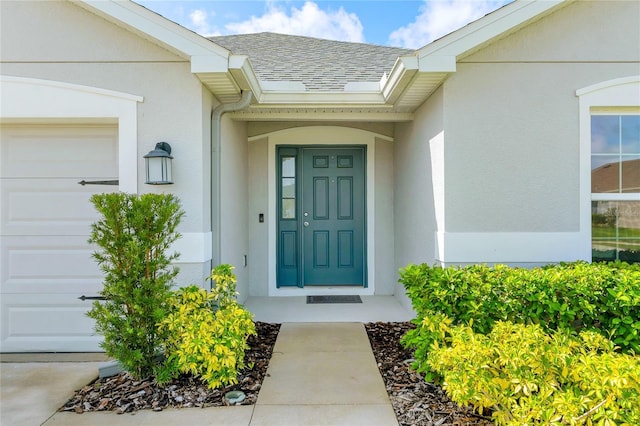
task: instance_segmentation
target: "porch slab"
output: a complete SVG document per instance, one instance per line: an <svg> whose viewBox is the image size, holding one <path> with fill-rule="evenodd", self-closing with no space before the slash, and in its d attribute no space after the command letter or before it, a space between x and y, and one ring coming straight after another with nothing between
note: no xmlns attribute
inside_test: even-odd
<svg viewBox="0 0 640 426"><path fill-rule="evenodd" d="M341 303L335 304L306 304L306 296L293 296L291 297L249 297L244 303L245 307L253 314L256 321L276 323L303 323L320 322L324 323L337 322L358 322L363 323L380 321L385 322L400 322L409 321L415 317L415 313L411 310L406 308L393 296L361 296L363 303L345 304Z"/></svg>

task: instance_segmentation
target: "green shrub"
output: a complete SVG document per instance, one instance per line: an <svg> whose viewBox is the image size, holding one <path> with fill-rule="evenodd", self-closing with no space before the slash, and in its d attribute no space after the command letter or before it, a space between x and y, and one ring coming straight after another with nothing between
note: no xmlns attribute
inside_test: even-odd
<svg viewBox="0 0 640 426"><path fill-rule="evenodd" d="M257 334L250 313L240 306L235 299L236 276L231 272L233 267L229 265L220 265L212 271L211 277L216 283L215 289L209 292L196 286L186 287L173 293L170 312L159 324L159 329L168 336L165 345L165 364L157 380L162 383L176 377L181 373L189 373L206 381L210 388L237 383L238 371L244 368L244 358L248 336Z"/></svg>
<svg viewBox="0 0 640 426"><path fill-rule="evenodd" d="M581 332L579 337L558 330L552 335L546 334L540 325L525 325L498 321L488 335L474 333L471 327L463 325L449 326L451 322L437 316L426 318L421 326L437 331L437 338L431 343L428 366L444 377L444 388L453 400L461 404L472 405L482 414L487 408L498 425L551 424L571 424L640 425L640 357L613 352L614 344L600 334L589 331Z"/></svg>
<svg viewBox="0 0 640 426"><path fill-rule="evenodd" d="M164 317L172 282L178 271L170 266L171 261L177 258L178 254L167 255L168 247L180 237L176 229L184 213L180 208L178 199L172 195L147 194L139 196L134 194L112 193L95 195L90 199L103 218L93 224L89 241L98 245L99 249L93 256L104 273L104 286L101 294L106 301L95 302L87 315L96 321L95 330L104 335L103 347L107 355L116 359L137 379L153 375L159 363L158 357L160 345L164 338L155 325Z"/></svg>
<svg viewBox="0 0 640 426"><path fill-rule="evenodd" d="M586 329L595 329L608 336L624 351L634 351L640 354L640 266L622 263L602 264L577 262L532 269L514 268L503 265L489 267L485 265L440 268L426 265L410 265L401 271L400 281L405 287L417 314L417 323L426 316L438 313L451 317L453 324L467 324L472 320L473 332L488 334L496 321L509 321L526 324L539 324L546 330L568 329L577 332ZM416 334L421 332L417 329L410 333Z"/></svg>

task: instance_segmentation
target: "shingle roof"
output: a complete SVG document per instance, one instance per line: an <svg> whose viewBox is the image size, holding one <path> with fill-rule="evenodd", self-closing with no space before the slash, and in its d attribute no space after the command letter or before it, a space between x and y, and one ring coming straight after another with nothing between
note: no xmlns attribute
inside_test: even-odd
<svg viewBox="0 0 640 426"><path fill-rule="evenodd" d="M259 80L267 81L294 81L303 83L308 91L342 91L348 82L379 82L384 74L390 72L397 58L404 55L413 54L413 50L360 43L354 43L272 33L261 33L210 37L211 40L238 55L247 55Z"/></svg>

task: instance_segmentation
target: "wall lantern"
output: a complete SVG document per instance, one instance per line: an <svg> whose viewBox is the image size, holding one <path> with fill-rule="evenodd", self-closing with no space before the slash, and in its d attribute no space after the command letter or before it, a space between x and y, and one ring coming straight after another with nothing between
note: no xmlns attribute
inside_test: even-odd
<svg viewBox="0 0 640 426"><path fill-rule="evenodd" d="M144 156L145 160L146 178L146 184L158 185L173 184L172 179L172 165L171 146L166 142L158 142L154 149Z"/></svg>

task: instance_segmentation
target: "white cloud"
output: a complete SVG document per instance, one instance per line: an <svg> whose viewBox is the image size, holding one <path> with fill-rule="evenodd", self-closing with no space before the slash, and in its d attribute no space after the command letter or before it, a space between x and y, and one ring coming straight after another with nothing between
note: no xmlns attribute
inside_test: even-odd
<svg viewBox="0 0 640 426"><path fill-rule="evenodd" d="M408 48L417 49L481 17L512 0L425 0L415 21L392 32L389 37L389 44Z"/></svg>
<svg viewBox="0 0 640 426"><path fill-rule="evenodd" d="M364 42L363 27L357 15L352 13L347 13L342 6L336 11L322 11L314 1L308 1L299 9L293 6L290 10L280 7L276 3L268 2L266 13L259 17L253 16L246 21L228 24L224 27L232 33L242 33L274 32L295 35L299 35L353 42Z"/></svg>
<svg viewBox="0 0 640 426"><path fill-rule="evenodd" d="M214 12L210 12L210 13L203 9L197 9L192 11L189 15L189 19L190 23L189 27L199 34L206 36L210 36L219 35L219 31L212 29L209 23L209 18L216 15Z"/></svg>

